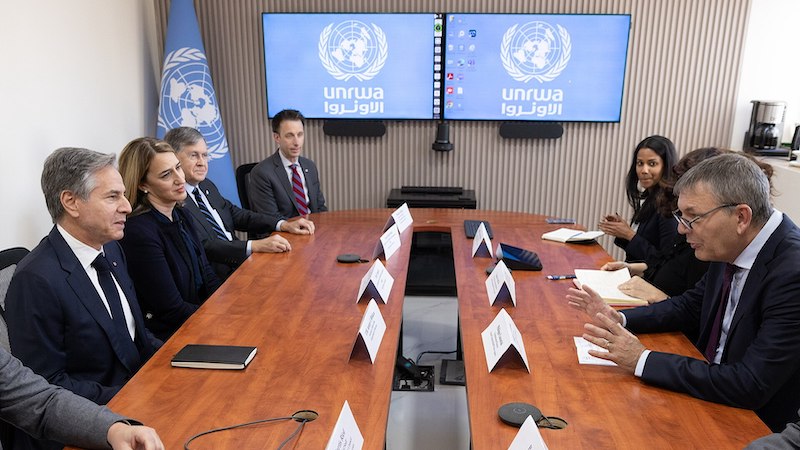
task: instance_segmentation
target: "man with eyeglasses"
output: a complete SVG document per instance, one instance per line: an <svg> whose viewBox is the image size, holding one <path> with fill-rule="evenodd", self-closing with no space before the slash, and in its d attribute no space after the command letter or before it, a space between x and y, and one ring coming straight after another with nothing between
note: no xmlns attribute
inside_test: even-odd
<svg viewBox="0 0 800 450"><path fill-rule="evenodd" d="M187 196L184 206L200 226L196 228L202 231L201 239L208 258L217 275L222 279L226 278L253 253L276 253L290 251L291 246L288 240L277 234L260 239L244 241L238 239L233 232L237 230L251 233L255 235L264 235L276 230L297 234L313 234L315 229L313 222L303 218L291 221L282 220L269 214L258 213L238 207L222 196L214 183L207 178L209 151L204 138L197 129L189 127L181 127L170 130L163 139L172 146L180 162L185 175Z"/></svg>
<svg viewBox="0 0 800 450"><path fill-rule="evenodd" d="M800 403L800 231L790 219L771 207L768 179L757 165L741 155L726 154L703 161L683 175L674 187L678 200L678 232L684 234L698 259L712 262L707 273L693 289L662 302L619 312L605 304L591 288L571 289L567 296L570 305L586 312L595 322L586 324L584 338L608 350L590 354L609 360L650 384L689 394L701 399L753 410L774 432L797 420ZM706 360L649 350L643 346L633 333L663 332L682 331L698 337L695 344Z"/></svg>

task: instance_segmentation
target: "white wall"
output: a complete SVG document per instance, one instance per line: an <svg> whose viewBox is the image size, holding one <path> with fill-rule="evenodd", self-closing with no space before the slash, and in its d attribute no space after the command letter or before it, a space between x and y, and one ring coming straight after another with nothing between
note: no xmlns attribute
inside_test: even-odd
<svg viewBox="0 0 800 450"><path fill-rule="evenodd" d="M0 0L0 137L0 208L3 218L0 236L0 249L21 245L32 249L52 226L40 188L39 179L43 160L54 149L65 146L78 146L108 153L117 153L134 137L154 133L157 96L158 63L154 59L155 20L153 2L134 0L115 1L97 0L38 0L30 1Z"/></svg>
<svg viewBox="0 0 800 450"><path fill-rule="evenodd" d="M750 15L738 95L734 126L730 146L734 149L741 150L744 138L744 134L748 127L752 109L751 100L779 100L787 102L786 125L783 142L790 142L795 124L800 124L800 35L800 0L752 0Z"/></svg>

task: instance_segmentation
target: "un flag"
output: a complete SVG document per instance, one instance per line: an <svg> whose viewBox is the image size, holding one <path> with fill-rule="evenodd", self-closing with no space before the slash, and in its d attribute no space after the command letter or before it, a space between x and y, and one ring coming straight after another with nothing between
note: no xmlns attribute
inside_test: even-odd
<svg viewBox="0 0 800 450"><path fill-rule="evenodd" d="M157 132L157 136L160 140L170 129L183 126L196 128L203 134L209 149L209 168L208 177L217 185L223 196L239 206L239 201L229 149L204 49L192 0L172 0L170 9L161 84Z"/></svg>

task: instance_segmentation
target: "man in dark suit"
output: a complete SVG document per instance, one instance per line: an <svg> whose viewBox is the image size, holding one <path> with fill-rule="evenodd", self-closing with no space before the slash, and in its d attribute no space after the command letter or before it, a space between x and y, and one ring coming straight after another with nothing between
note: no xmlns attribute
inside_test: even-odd
<svg viewBox="0 0 800 450"><path fill-rule="evenodd" d="M47 206L55 225L49 234L18 265L7 292L6 315L12 352L26 365L49 381L99 404L105 404L156 350L162 344L146 330L131 279L128 275L125 257L117 240L123 236L126 218L131 208L124 195L125 188L121 176L114 166L114 156L77 148L60 148L45 160L41 182ZM29 446L47 448L55 445L41 442Z"/></svg>
<svg viewBox="0 0 800 450"><path fill-rule="evenodd" d="M800 404L800 243L800 230L789 218L770 206L768 179L757 165L741 155L730 154L715 157L702 162L683 175L673 190L679 195L677 216L679 233L685 234L698 259L712 262L707 273L695 287L682 294L648 306L618 312L607 306L591 288L571 289L567 297L571 305L586 312L595 320L595 324L586 324L584 338L609 352L589 352L595 356L610 360L651 384L692 395L701 399L754 410L773 431L782 430L787 423L797 421ZM647 350L632 333L677 331L698 337L694 345L706 356L706 360Z"/></svg>
<svg viewBox="0 0 800 450"><path fill-rule="evenodd" d="M188 127L180 127L169 131L163 139L174 149L183 169L186 182L187 199L184 203L184 207L196 220L206 254L218 276L223 279L230 275L252 252L283 252L291 250L291 245L285 238L277 234L262 239L243 241L237 238L234 231L244 231L256 236L268 234L275 230L298 234L314 234L314 223L304 218L291 221L281 220L272 215L259 213L240 208L222 196L214 183L207 178L209 151L202 135L198 130Z"/></svg>
<svg viewBox="0 0 800 450"><path fill-rule="evenodd" d="M277 216L281 219L327 211L324 195L321 190L319 176L316 165L310 160L301 156L304 143L304 118L300 112L295 110L283 110L274 116L272 120L273 137L279 149L272 155L256 165L250 173L249 188L249 199L253 210Z"/></svg>

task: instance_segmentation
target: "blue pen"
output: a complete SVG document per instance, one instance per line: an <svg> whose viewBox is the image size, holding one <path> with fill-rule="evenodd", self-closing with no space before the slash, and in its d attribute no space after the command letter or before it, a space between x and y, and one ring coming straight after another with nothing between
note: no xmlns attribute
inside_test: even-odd
<svg viewBox="0 0 800 450"><path fill-rule="evenodd" d="M546 278L550 280L558 280L575 279L577 275L547 275Z"/></svg>

